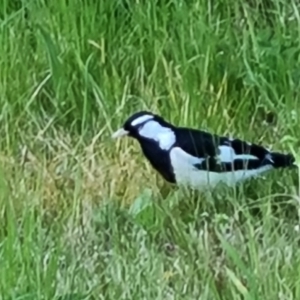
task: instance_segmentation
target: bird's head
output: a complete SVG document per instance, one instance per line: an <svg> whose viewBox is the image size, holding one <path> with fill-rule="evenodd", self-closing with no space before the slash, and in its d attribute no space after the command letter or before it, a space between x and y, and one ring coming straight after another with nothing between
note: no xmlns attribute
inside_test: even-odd
<svg viewBox="0 0 300 300"><path fill-rule="evenodd" d="M164 149L171 147L175 142L175 135L173 131L173 125L167 122L161 117L157 115L150 112L145 111L141 111L134 114L128 118L120 129L113 133L112 138L117 138L127 136L135 138L141 142L143 140L152 140L158 143L161 148Z"/></svg>

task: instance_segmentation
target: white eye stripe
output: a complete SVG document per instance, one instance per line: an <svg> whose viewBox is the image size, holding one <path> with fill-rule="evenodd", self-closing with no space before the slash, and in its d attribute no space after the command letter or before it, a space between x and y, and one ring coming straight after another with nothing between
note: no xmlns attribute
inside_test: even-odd
<svg viewBox="0 0 300 300"><path fill-rule="evenodd" d="M144 123L144 122L154 118L152 115L144 115L140 117L139 117L131 122L131 125L134 126L138 125L139 124Z"/></svg>

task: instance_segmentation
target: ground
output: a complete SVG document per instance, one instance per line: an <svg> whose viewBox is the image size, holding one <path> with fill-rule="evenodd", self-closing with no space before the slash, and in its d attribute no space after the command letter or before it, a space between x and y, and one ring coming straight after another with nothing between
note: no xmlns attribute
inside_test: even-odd
<svg viewBox="0 0 300 300"><path fill-rule="evenodd" d="M151 168L142 156L138 144L130 139L116 142L109 137L132 112L145 109L157 112L175 124L205 129L219 134L230 135L266 145L275 150L299 155L299 90L299 24L299 8L297 2L180 0L176 1L90 1L9 1L0 4L0 100L1 104L0 197L0 299L115 299L256 299L273 300L300 299L300 239L298 227L299 183L297 170L277 170L234 189L222 189L209 196L182 190L165 182Z"/></svg>

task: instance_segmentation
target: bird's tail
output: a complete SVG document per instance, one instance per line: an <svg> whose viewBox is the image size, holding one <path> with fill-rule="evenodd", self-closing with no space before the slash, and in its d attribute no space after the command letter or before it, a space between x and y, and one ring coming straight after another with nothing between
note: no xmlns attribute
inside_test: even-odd
<svg viewBox="0 0 300 300"><path fill-rule="evenodd" d="M274 168L281 168L292 167L296 167L295 158L292 154L284 154L276 152L272 152L271 155Z"/></svg>

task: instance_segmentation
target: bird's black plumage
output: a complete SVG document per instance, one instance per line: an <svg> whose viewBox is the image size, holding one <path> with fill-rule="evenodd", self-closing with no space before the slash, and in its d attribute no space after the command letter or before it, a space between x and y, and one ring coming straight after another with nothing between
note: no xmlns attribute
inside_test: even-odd
<svg viewBox="0 0 300 300"><path fill-rule="evenodd" d="M169 182L184 182L194 185L201 184L206 180L204 171L212 174L213 181L223 181L222 173L226 177L230 173L236 173L241 178L244 173L237 173L249 171L244 178L249 178L272 168L280 168L293 166L295 161L293 155L273 152L264 147L257 144L253 144L239 139L235 139L208 133L209 132L183 127L177 127L164 120L162 117L146 111L142 111L133 115L126 120L121 130L123 135L128 135L138 140L144 154L154 168ZM118 136L118 132L114 134Z"/></svg>
<svg viewBox="0 0 300 300"><path fill-rule="evenodd" d="M201 158L205 158L207 160L196 166L197 168L214 172L229 172L235 170L252 169L256 169L267 164L271 164L275 168L291 166L295 161L293 156L289 154L283 154L275 152L271 152L264 147L256 144L249 143L239 139L233 139L223 136L219 136L203 131L188 128L178 127L175 132L176 136L176 145L191 155ZM235 159L233 162L218 162L217 155L219 154L218 147L220 146L228 146L232 148L236 155L243 155L248 154L258 158L256 160ZM268 154L272 156L268 160Z"/></svg>
<svg viewBox="0 0 300 300"><path fill-rule="evenodd" d="M150 163L154 169L156 169L167 182L174 183L176 182L174 173L171 164L169 153L169 151L160 149L153 141L146 139L141 139L140 141L140 145L142 149L143 153Z"/></svg>

